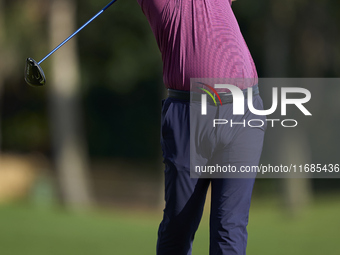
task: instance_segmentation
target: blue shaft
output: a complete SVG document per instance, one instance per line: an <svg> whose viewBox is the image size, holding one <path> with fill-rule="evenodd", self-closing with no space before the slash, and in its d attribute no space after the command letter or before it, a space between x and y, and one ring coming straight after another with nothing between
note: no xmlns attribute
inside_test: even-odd
<svg viewBox="0 0 340 255"><path fill-rule="evenodd" d="M101 14L115 2L118 0L113 0L108 4L100 11L88 21L75 32L66 39L61 43L47 55L41 60L38 63L39 65L55 52L66 43L71 39L85 27L95 19Z"/></svg>

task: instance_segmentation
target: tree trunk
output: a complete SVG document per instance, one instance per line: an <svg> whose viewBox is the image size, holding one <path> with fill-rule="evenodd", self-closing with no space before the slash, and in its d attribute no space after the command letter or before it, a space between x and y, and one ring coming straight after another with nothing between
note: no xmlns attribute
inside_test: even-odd
<svg viewBox="0 0 340 255"><path fill-rule="evenodd" d="M291 27L295 23L290 19L294 19L290 9L286 7L281 1L277 0L270 2L270 7L271 13L266 28L266 38L265 70L265 77L289 77L289 60L288 58L290 50L290 33ZM307 141L306 133L299 127L295 127L293 132L289 135L286 133L280 133L274 129L271 133L275 140L270 146L278 148L276 151L278 155L274 155L273 164L278 165L297 164L303 164L310 163L311 151ZM282 180L281 199L283 202L286 213L291 216L295 216L306 207L311 200L312 196L311 182L308 176L300 176L292 175ZM263 93L268 95L268 93Z"/></svg>
<svg viewBox="0 0 340 255"><path fill-rule="evenodd" d="M51 81L47 80L47 85L50 90L51 127L55 160L63 201L68 208L75 209L89 207L92 203L88 174L88 162L86 144L83 133L81 122L79 91L79 66L75 39L72 40L66 44L55 54L51 57L52 69ZM76 30L76 9L74 0L52 0L50 19L50 38L52 49Z"/></svg>

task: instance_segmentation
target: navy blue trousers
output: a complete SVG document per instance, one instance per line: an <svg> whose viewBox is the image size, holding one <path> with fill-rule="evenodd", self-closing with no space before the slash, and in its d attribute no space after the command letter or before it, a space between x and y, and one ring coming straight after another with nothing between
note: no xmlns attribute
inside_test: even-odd
<svg viewBox="0 0 340 255"><path fill-rule="evenodd" d="M252 192L255 178L234 178L212 179L190 178L190 102L170 98L163 100L161 127L161 143L165 167L165 206L163 219L158 229L157 255L191 255L193 239L200 222L209 185L211 184L210 240L210 255L245 255L247 243L247 226ZM240 127L231 129L225 128L222 132L225 138L223 142L224 146L214 153L225 163L237 166L258 165L261 155L265 128ZM258 94L253 100L254 108L263 109L262 100ZM230 115L232 104L222 106L226 108L219 110ZM245 115L239 118L248 119L254 117L246 107Z"/></svg>

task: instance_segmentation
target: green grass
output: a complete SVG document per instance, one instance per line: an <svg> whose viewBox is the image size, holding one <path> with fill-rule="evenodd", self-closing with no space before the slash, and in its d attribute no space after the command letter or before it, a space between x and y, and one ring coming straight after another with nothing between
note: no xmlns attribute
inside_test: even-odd
<svg viewBox="0 0 340 255"><path fill-rule="evenodd" d="M249 237L248 250L249 254L258 254L293 255L315 254L340 255L340 249L339 245L340 239L340 199L337 197L331 200L323 201L327 199L325 198L319 201L294 219L288 217L276 207L274 210L268 206L254 206L248 229L249 233Z"/></svg>
<svg viewBox="0 0 340 255"><path fill-rule="evenodd" d="M0 255L9 255L110 255L114 254L123 255L150 255L155 254L155 247L158 225L161 219L161 214L141 212L101 212L85 213L78 215L66 212L60 209L42 210L31 206L13 205L0 208ZM276 255L315 255L325 254L330 255L340 255L340 231L340 201L333 199L318 202L295 219L290 219L283 214L278 206L272 203L253 201L250 218L248 250L247 254ZM208 211L206 211L199 230L196 235L194 244L193 255L208 255L208 244L209 240L208 225Z"/></svg>

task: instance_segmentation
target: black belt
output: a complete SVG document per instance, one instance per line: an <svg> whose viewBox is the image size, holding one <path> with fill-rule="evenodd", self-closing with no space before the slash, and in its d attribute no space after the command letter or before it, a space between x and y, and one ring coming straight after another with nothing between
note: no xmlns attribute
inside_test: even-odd
<svg viewBox="0 0 340 255"><path fill-rule="evenodd" d="M178 90L168 89L168 97L177 99L185 101L190 101L190 95L192 101L201 101L201 96L202 94L196 92L184 91ZM234 102L233 101L233 97L231 93L225 93L221 92L217 94L221 97L222 104L226 104ZM259 94L259 90L258 85L254 85L252 88L253 96L257 95ZM210 97L208 96L206 101L210 104L215 105L215 104L214 100ZM245 97L246 99L247 97L247 89L243 89L245 90L242 90ZM214 93L213 95L215 99L217 103L219 101Z"/></svg>

